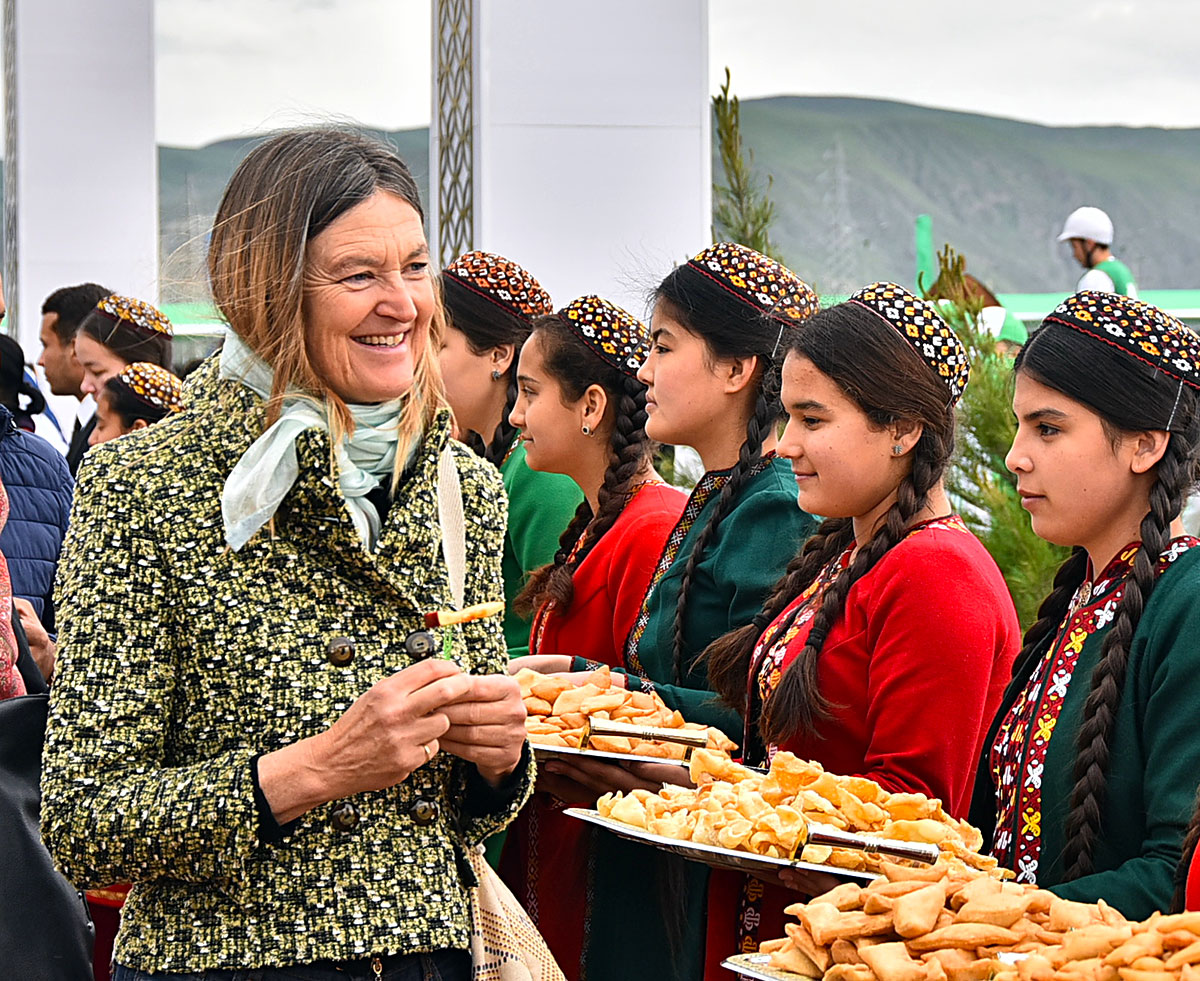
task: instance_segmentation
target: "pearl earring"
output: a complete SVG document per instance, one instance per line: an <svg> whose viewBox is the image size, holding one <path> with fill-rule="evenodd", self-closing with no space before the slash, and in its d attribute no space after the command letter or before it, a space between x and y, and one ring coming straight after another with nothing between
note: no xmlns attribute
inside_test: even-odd
<svg viewBox="0 0 1200 981"><path fill-rule="evenodd" d="M584 424L581 428L581 432L586 436L590 437L592 434L592 430L590 426Z"/></svg>

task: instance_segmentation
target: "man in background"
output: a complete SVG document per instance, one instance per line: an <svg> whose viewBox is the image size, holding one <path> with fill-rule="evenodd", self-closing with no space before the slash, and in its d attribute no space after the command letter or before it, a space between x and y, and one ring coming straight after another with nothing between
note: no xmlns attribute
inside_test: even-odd
<svg viewBox="0 0 1200 981"><path fill-rule="evenodd" d="M1132 272L1124 263L1114 257L1111 248L1114 237L1114 226L1108 214L1096 207L1085 206L1077 209L1068 216L1058 240L1069 242L1075 259L1086 270L1076 286L1076 291L1095 290L1120 294L1137 298L1137 288Z"/></svg>
<svg viewBox="0 0 1200 981"><path fill-rule="evenodd" d="M94 283L85 284L60 288L49 295L43 303L40 336L43 351L38 360L53 394L74 397L80 400L77 412L69 438L67 462L73 477L88 446L88 440L95 425L95 403L81 391L83 371L74 354L74 339L80 323L111 290Z"/></svg>

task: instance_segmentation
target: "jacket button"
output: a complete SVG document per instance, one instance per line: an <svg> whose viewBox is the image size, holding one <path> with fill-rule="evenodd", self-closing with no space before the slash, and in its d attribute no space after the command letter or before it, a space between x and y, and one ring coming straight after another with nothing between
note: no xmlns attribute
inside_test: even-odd
<svg viewBox="0 0 1200 981"><path fill-rule="evenodd" d="M330 823L334 829L343 832L348 832L354 829L360 820L360 812L354 804L348 801L342 801L331 811Z"/></svg>
<svg viewBox="0 0 1200 981"><path fill-rule="evenodd" d="M425 826L432 824L438 817L440 808L436 800L428 797L418 797L410 809L410 816L416 825Z"/></svg>
<svg viewBox="0 0 1200 981"><path fill-rule="evenodd" d="M431 632L424 630L410 632L404 639L404 647L407 653L415 657L422 658L428 656L434 652L437 646L437 640Z"/></svg>
<svg viewBox="0 0 1200 981"><path fill-rule="evenodd" d="M330 640L327 646L327 657L330 663L341 668L348 665L354 660L356 650L353 640L347 637L335 637Z"/></svg>

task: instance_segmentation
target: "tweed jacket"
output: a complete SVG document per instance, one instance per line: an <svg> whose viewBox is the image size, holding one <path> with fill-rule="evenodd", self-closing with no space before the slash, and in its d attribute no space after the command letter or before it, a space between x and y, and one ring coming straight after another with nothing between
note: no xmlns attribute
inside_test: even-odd
<svg viewBox="0 0 1200 981"><path fill-rule="evenodd" d="M313 428L298 439L299 477L268 528L235 554L225 546L219 500L225 478L264 424L263 402L238 383L220 379L213 358L190 380L184 413L93 449L83 464L59 576L60 646L44 761L42 826L44 838L64 873L81 888L132 881L116 952L117 962L142 970L174 972L284 965L469 946L469 911L462 850L505 826L532 789L532 762L519 773L519 793L499 810L468 763L442 752L396 787L318 806L287 827L285 836L260 835L251 769L252 758L327 729L372 684L414 662L404 638L423 627L422 612L451 605L436 505L437 459L449 439L448 413L442 412L422 443L410 475L398 488L374 553L365 551L335 482L327 434ZM497 470L454 442L463 495L468 549L466 603L499 600L506 504ZM455 627L453 658L474 674L503 671L505 654L499 619Z"/></svg>

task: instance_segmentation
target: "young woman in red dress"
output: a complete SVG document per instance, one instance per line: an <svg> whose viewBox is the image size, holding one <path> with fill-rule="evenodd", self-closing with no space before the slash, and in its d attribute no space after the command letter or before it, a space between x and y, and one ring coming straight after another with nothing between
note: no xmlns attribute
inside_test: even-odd
<svg viewBox="0 0 1200 981"><path fill-rule="evenodd" d="M1011 598L995 562L952 510L942 480L954 448L954 409L970 374L964 347L928 304L896 285L879 283L856 292L847 302L818 313L784 338L789 350L782 372L782 402L789 421L777 447L797 479L799 507L826 519L796 558L752 625L718 639L706 652L713 686L746 719L745 761L763 764L780 748L819 762L832 772L869 777L890 791L921 792L940 799L950 814L966 815L980 743L1001 696L1021 636ZM711 878L706 977L719 978L718 962L731 953L757 949L758 940L783 935L783 909L797 894L746 876L717 872Z"/></svg>
<svg viewBox="0 0 1200 981"><path fill-rule="evenodd" d="M525 666L540 668L540 655L554 655L548 663L559 665L562 655L579 656L611 666L623 666L623 643L633 626L665 542L686 505L686 495L666 485L654 470L645 424L645 388L635 377L648 349L648 332L636 318L605 300L590 295L573 301L553 316L540 318L522 349L517 374L519 394L509 420L520 430L530 468L570 475L585 496L561 539L555 561L534 573L517 599L517 611L533 610L529 656L513 659L510 670ZM569 780L543 772L534 798L508 832L500 872L535 920L568 979L578 979L584 920L589 829L561 813L564 803L595 799Z"/></svg>

